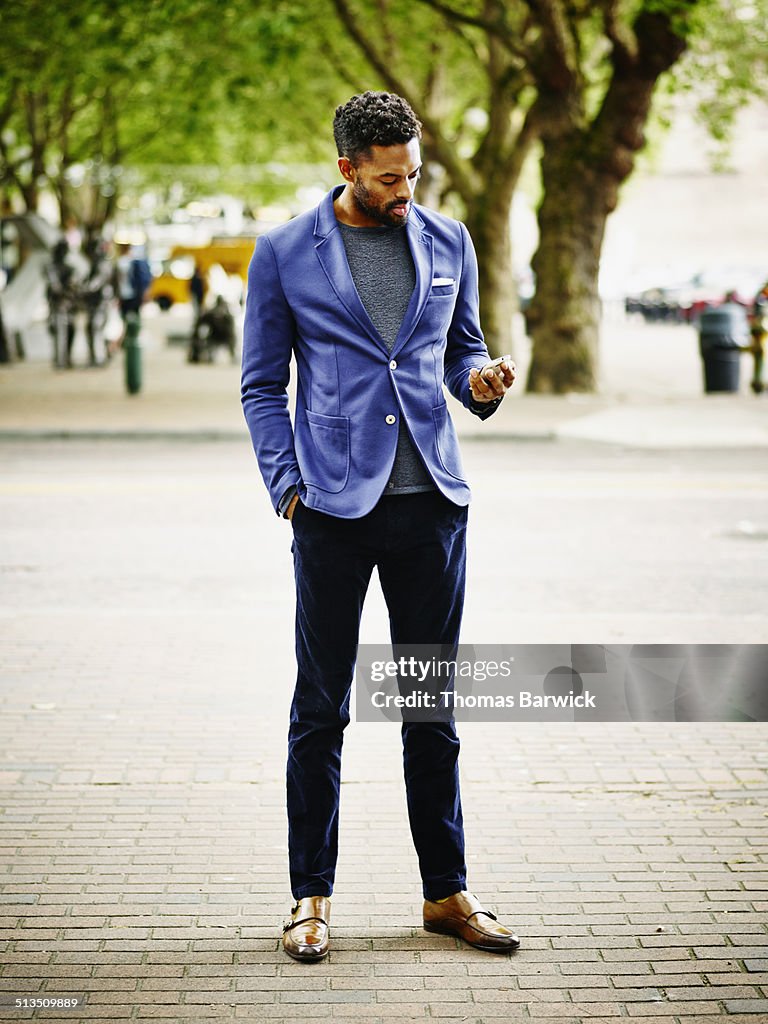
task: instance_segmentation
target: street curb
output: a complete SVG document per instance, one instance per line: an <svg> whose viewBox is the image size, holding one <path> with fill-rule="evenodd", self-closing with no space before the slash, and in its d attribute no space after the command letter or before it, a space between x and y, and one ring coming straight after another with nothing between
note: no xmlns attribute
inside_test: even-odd
<svg viewBox="0 0 768 1024"><path fill-rule="evenodd" d="M210 429L193 429L181 431L161 430L100 430L53 428L32 428L28 429L0 429L0 442L50 441L140 441L195 442L226 442L238 440L249 441L247 431L234 431ZM553 442L559 439L555 431L531 432L474 432L470 434L459 433L459 441L483 442L487 441L544 442Z"/></svg>
<svg viewBox="0 0 768 1024"><path fill-rule="evenodd" d="M215 429L166 430L160 429L138 430L123 429L102 430L51 428L26 429L0 429L0 443L17 443L54 441L77 442L137 442L204 443L249 442L248 433L242 431ZM459 433L459 442L485 443L511 442L529 444L573 443L600 446L611 446L631 450L697 450L701 451L762 450L766 448L765 443L748 439L727 443L693 443L686 439L675 441L671 439L664 442L634 441L612 437L577 437L555 429L551 430L520 432L510 431Z"/></svg>
<svg viewBox="0 0 768 1024"><path fill-rule="evenodd" d="M120 430L57 429L33 428L28 430L20 429L0 429L0 442L48 441L53 440L76 441L152 441L185 442L249 440L247 432L207 429L177 431L165 430Z"/></svg>

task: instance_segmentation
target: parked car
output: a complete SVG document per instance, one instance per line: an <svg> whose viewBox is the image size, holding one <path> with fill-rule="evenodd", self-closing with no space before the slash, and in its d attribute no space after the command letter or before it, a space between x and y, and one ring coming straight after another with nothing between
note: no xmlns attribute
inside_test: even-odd
<svg viewBox="0 0 768 1024"><path fill-rule="evenodd" d="M749 308L765 276L765 268L723 268L699 272L687 280L670 282L647 288L637 293L626 296L624 304L626 313L640 315L648 322L664 322L697 324L703 310L722 303L728 294L733 300Z"/></svg>

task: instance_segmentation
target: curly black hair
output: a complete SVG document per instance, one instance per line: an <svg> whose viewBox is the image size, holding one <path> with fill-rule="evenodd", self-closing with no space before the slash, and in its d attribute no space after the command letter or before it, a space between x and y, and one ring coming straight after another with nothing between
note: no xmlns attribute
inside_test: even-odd
<svg viewBox="0 0 768 1024"><path fill-rule="evenodd" d="M354 166L360 158L369 155L371 145L386 146L408 143L412 138L420 139L422 126L411 106L402 98L394 93L367 91L352 97L335 111L333 129L338 155L347 157Z"/></svg>

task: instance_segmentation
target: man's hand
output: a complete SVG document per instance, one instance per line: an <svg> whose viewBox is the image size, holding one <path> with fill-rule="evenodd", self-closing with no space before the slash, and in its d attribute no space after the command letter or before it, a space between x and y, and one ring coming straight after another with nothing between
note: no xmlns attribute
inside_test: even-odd
<svg viewBox="0 0 768 1024"><path fill-rule="evenodd" d="M499 367L502 375L498 375L494 369L488 368L481 371L475 368L470 370L469 385L473 399L480 403L493 401L503 396L512 385L516 377L516 368L514 363L502 362Z"/></svg>
<svg viewBox="0 0 768 1024"><path fill-rule="evenodd" d="M299 496L297 492L291 500L286 510L285 514L285 518L291 520L296 506L299 500Z"/></svg>

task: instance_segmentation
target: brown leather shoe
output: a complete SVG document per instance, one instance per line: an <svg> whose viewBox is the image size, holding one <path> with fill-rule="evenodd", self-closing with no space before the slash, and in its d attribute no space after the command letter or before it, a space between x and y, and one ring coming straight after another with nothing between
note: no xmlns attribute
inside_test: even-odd
<svg viewBox="0 0 768 1024"><path fill-rule="evenodd" d="M322 896L310 896L298 900L291 912L292 918L283 928L283 946L286 953L298 961L319 961L328 954L330 946L330 898Z"/></svg>
<svg viewBox="0 0 768 1024"><path fill-rule="evenodd" d="M487 952L507 952L517 949L520 944L519 937L499 923L494 915L484 910L478 899L466 890L450 896L446 901L440 903L428 900L424 901L423 918L425 931L456 935L474 947Z"/></svg>

